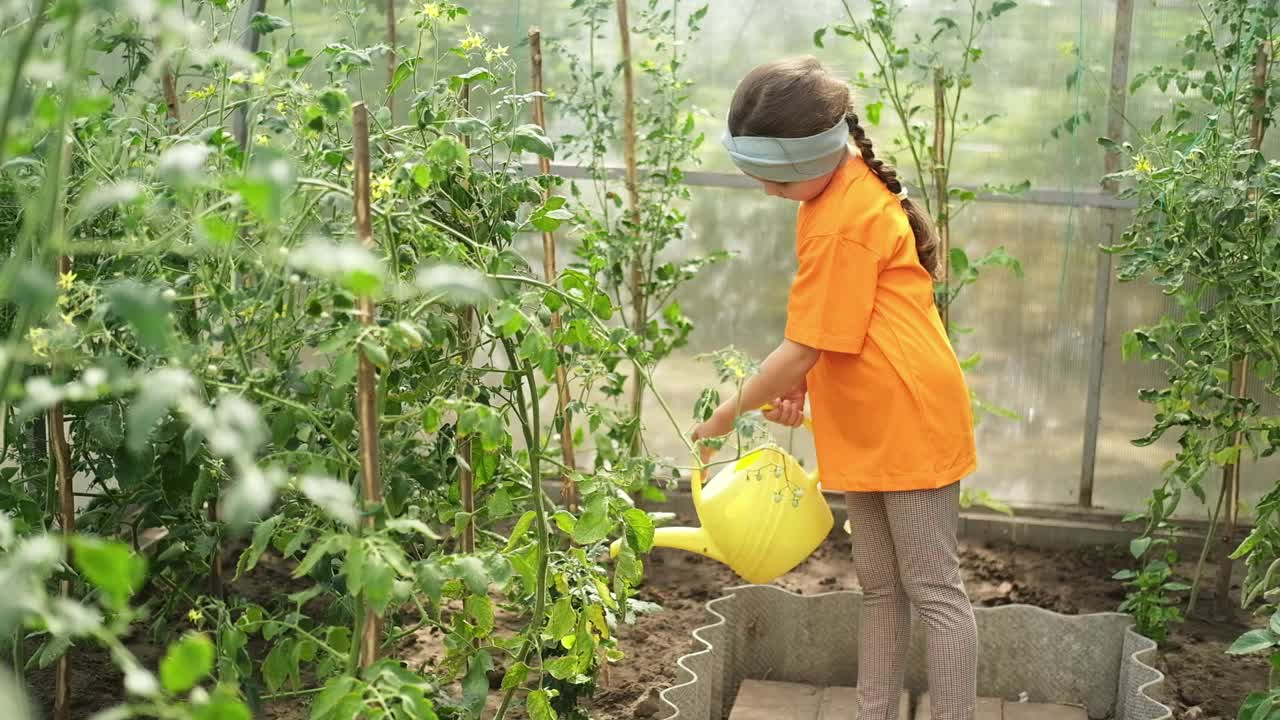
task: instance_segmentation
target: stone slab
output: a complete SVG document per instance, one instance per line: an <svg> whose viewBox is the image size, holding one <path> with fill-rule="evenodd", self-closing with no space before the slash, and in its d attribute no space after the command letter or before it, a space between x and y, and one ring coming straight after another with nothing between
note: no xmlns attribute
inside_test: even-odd
<svg viewBox="0 0 1280 720"><path fill-rule="evenodd" d="M756 680L746 680L742 684L728 720L857 720L857 702L856 689L848 687L831 687L821 688L803 684ZM910 695L904 690L900 699L900 718L906 719L909 715Z"/></svg>
<svg viewBox="0 0 1280 720"><path fill-rule="evenodd" d="M1009 702L996 698L979 698L976 707L975 720L1089 720L1084 707L1065 705ZM918 720L930 720L930 702L928 693L924 693L919 700L914 718Z"/></svg>

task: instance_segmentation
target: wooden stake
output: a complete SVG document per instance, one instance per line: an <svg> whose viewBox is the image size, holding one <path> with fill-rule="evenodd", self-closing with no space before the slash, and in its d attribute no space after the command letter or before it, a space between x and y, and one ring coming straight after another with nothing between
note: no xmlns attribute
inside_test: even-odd
<svg viewBox="0 0 1280 720"><path fill-rule="evenodd" d="M944 302L940 309L943 324L949 335L950 279L950 246L948 188L948 174L946 150L946 100L943 69L935 68L934 83L935 121L934 125L933 170L937 211L936 222L940 240L940 260L939 265Z"/></svg>
<svg viewBox="0 0 1280 720"><path fill-rule="evenodd" d="M379 428L376 369L363 348L359 352L357 399L358 420L360 428L360 455L363 497L366 508L383 502L379 463ZM353 140L355 155L355 228L357 239L364 247L372 249L375 245L371 229L370 206L370 163L368 113L365 103L360 102L353 105ZM367 668L377 660L381 637L381 618L366 606L361 633L361 666ZM358 301L358 312L361 324L366 328L374 325L375 309L372 298L363 295ZM374 516L370 514L364 520L366 529L374 529L376 522Z"/></svg>
<svg viewBox="0 0 1280 720"><path fill-rule="evenodd" d="M163 67L162 74L163 90L165 98L167 119L171 130L175 130L181 126L180 107L176 76L171 66L167 63Z"/></svg>
<svg viewBox="0 0 1280 720"><path fill-rule="evenodd" d="M633 331L637 337L644 337L648 311L645 285L646 273L646 258L641 242L641 216L636 147L635 93L630 31L627 0L617 0L617 13L621 43L624 94L623 129L625 180L635 246L630 279L633 316ZM632 391L632 414L637 423L631 446L633 452L638 452L640 441L639 419L641 415L644 389L640 362L636 360Z"/></svg>
<svg viewBox="0 0 1280 720"><path fill-rule="evenodd" d="M1223 468L1223 490L1226 496L1226 513L1221 538L1222 543L1215 589L1215 604L1219 617L1226 617L1231 609L1230 594L1234 564L1230 556L1235 548L1239 514L1241 471L1239 458ZM1271 42L1262 42L1256 51L1253 81L1254 90L1251 145L1254 150L1261 150L1266 130L1267 100L1266 92L1271 51ZM1249 358L1245 356L1236 360L1231 370L1231 378L1235 381L1234 396L1240 398L1247 397ZM1239 448L1244 442L1243 433L1237 430L1232 439L1232 445Z"/></svg>
<svg viewBox="0 0 1280 720"><path fill-rule="evenodd" d="M387 106L394 121L394 92L390 90L397 68L397 47L396 43L397 27L396 9L395 0L385 0L386 30L388 48L388 91L386 99Z"/></svg>
<svg viewBox="0 0 1280 720"><path fill-rule="evenodd" d="M559 400L558 414L561 422L560 437L563 462L566 468L562 478L562 497L572 513L577 511L577 494L573 476L576 466L571 411L569 407L571 399L566 367L561 363L557 363L556 378ZM542 52L539 29L535 27L528 30L532 60L532 87L535 94L533 109L535 123L546 132L545 108L542 96L543 86ZM543 232L544 276L547 283L554 283L557 274L555 238L553 232ZM558 311L551 314L550 329L553 336L558 335L561 329L561 317ZM546 157L539 157L540 172L545 176L551 175L550 160ZM547 201L550 196L550 187L543 189L543 202ZM563 346L557 345L557 353L563 356Z"/></svg>
<svg viewBox="0 0 1280 720"><path fill-rule="evenodd" d="M72 461L66 432L63 405L59 402L49 409L47 416L47 434L56 471L59 500L59 523L64 540L68 541L66 552L66 562L71 563L69 539L75 530L75 512ZM55 675L54 720L71 720L71 699L72 649L68 648L57 662ZM57 263L58 274L68 274L71 269L70 259L66 256L59 256ZM69 597L71 592L70 580L62 580L60 589L63 597Z"/></svg>

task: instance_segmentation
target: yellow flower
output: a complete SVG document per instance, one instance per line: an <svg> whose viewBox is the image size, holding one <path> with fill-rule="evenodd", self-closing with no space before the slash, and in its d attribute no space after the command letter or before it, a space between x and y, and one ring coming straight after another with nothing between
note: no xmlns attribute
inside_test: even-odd
<svg viewBox="0 0 1280 720"><path fill-rule="evenodd" d="M228 77L229 82L236 84L243 84L248 82L248 77L243 71L237 71Z"/></svg>
<svg viewBox="0 0 1280 720"><path fill-rule="evenodd" d="M270 137L266 134L258 134L255 140L257 144L263 146L268 145L270 141Z"/></svg>
<svg viewBox="0 0 1280 720"><path fill-rule="evenodd" d="M65 325L70 326L74 326L74 320L71 314L62 313L60 315Z"/></svg>
<svg viewBox="0 0 1280 720"><path fill-rule="evenodd" d="M1135 158L1134 169L1137 172L1141 174L1148 174L1152 172L1154 168L1150 161L1144 156L1140 155Z"/></svg>
<svg viewBox="0 0 1280 720"><path fill-rule="evenodd" d="M287 108L286 104L282 101L277 101L276 105L276 109L278 113L282 115L287 112Z"/></svg>
<svg viewBox="0 0 1280 720"><path fill-rule="evenodd" d="M188 612L187 617L189 621L195 624L201 623L203 619L203 613L197 609L193 609Z"/></svg>
<svg viewBox="0 0 1280 720"><path fill-rule="evenodd" d="M470 52L484 47L486 42L484 37L476 33L469 27L468 27L466 36L458 47L465 52Z"/></svg>
<svg viewBox="0 0 1280 720"><path fill-rule="evenodd" d="M63 290L70 290L74 282L77 278L77 275L73 272L59 273L58 286Z"/></svg>
<svg viewBox="0 0 1280 720"><path fill-rule="evenodd" d="M188 100L195 101L205 100L213 96L216 92L216 85L210 84L202 88L188 90L187 96Z"/></svg>
<svg viewBox="0 0 1280 720"><path fill-rule="evenodd" d="M507 57L508 53L508 48L505 46L497 45L485 51L485 59L487 63L492 63L499 59Z"/></svg>
<svg viewBox="0 0 1280 720"><path fill-rule="evenodd" d="M377 178L372 182L371 189L371 196L374 201L379 200L394 189L394 183L390 177L382 176Z"/></svg>
<svg viewBox="0 0 1280 720"><path fill-rule="evenodd" d="M424 4L419 10L419 14L423 15L431 20L437 20L444 16L444 11L440 4L435 2L430 2Z"/></svg>
<svg viewBox="0 0 1280 720"><path fill-rule="evenodd" d="M33 354L39 357L46 357L49 345L48 330L44 328L31 328L28 332L27 339L31 346L31 350Z"/></svg>
<svg viewBox="0 0 1280 720"><path fill-rule="evenodd" d="M266 72L261 70L254 72L250 79L251 84L258 86L263 86L266 82Z"/></svg>

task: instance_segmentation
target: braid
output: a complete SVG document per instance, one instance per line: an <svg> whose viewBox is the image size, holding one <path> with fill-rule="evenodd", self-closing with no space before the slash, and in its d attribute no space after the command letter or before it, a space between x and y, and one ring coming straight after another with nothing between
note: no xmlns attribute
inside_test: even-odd
<svg viewBox="0 0 1280 720"><path fill-rule="evenodd" d="M871 139L867 136L859 121L857 114L851 112L845 117L854 141L860 152L862 157L871 169L890 191L896 195L901 193L902 188L896 168L875 157Z"/></svg>
<svg viewBox="0 0 1280 720"><path fill-rule="evenodd" d="M926 213L907 198L902 198L901 204L908 217L915 241L918 257L921 264L931 275L936 275L940 260L939 255L939 242L936 230L932 221ZM852 137L864 161L890 192L901 197L903 188L896 169L891 165L876 157L871 140L859 123L856 113L849 111L845 116Z"/></svg>

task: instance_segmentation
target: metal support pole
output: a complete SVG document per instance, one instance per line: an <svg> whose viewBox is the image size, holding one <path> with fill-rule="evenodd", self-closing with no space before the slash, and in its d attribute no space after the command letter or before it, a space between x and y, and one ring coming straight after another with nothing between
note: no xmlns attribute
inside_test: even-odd
<svg viewBox="0 0 1280 720"><path fill-rule="evenodd" d="M1108 314L1113 266L1111 255L1099 252L1095 284L1093 335L1090 346L1090 366L1078 504L1083 507L1092 507L1101 407L1101 397L1107 349ZM1120 142L1124 133L1133 17L1133 0L1117 0L1115 28L1113 40L1107 131L1109 139ZM1120 225L1123 219L1116 209L1105 209L1104 214L1105 235L1109 244L1122 232ZM1104 167L1107 175L1119 170L1119 152L1107 150ZM1107 181L1103 187L1110 195L1117 191L1115 182Z"/></svg>

